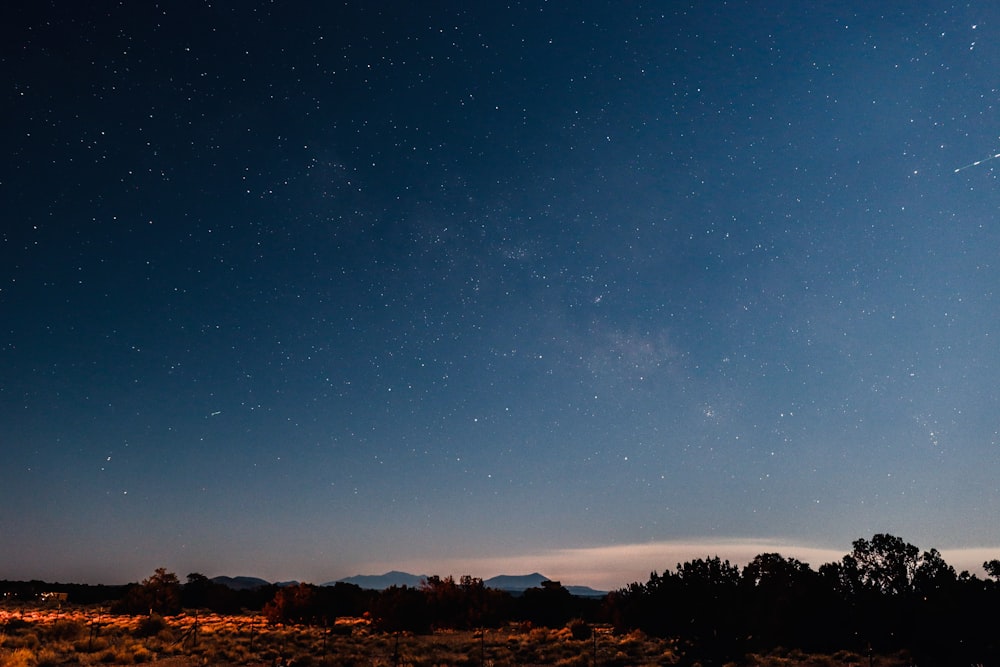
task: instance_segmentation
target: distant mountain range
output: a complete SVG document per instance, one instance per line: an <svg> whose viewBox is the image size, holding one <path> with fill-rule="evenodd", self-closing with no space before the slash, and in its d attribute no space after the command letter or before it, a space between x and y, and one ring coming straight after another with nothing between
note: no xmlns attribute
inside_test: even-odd
<svg viewBox="0 0 1000 667"><path fill-rule="evenodd" d="M211 582L224 585L234 590L250 590L271 585L271 582L256 577L240 576L235 577L223 576L211 577Z"/></svg>
<svg viewBox="0 0 1000 667"><path fill-rule="evenodd" d="M226 576L218 576L210 579L213 583L222 584L234 590L252 590L263 587L272 586L284 587L298 585L298 581L288 581L270 582L261 578L245 576L230 577Z"/></svg>
<svg viewBox="0 0 1000 667"><path fill-rule="evenodd" d="M416 575L399 571L391 571L381 575L357 575L321 584L323 586L332 586L338 583L354 584L364 589L381 590L394 586L420 587L427 579L428 575ZM528 575L500 575L484 580L484 586L510 593L519 594L530 588L537 588L550 579L536 572ZM260 578L244 576L233 577L219 576L211 578L213 582L225 585L235 590L249 590L272 585L272 583ZM602 597L607 593L584 586L564 586L572 595L583 597ZM287 582L273 582L278 586L297 585L296 580Z"/></svg>
<svg viewBox="0 0 1000 667"><path fill-rule="evenodd" d="M329 587L339 582L354 584L364 589L383 590L392 586L399 586L418 587L426 581L428 575L415 575L398 571L393 571L380 575L358 575L323 584ZM538 572L526 575L500 575L487 579L483 582L486 587L517 594L522 593L527 589L541 587L543 582L551 580ZM606 591L599 591L586 586L564 586L573 595L583 597L601 597L605 595Z"/></svg>

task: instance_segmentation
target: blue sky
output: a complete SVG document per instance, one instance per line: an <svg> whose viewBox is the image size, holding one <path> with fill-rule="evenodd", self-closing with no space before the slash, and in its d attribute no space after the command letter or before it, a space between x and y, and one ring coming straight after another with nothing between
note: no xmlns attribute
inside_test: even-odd
<svg viewBox="0 0 1000 667"><path fill-rule="evenodd" d="M852 540L884 531L946 554L1000 550L997 516L1000 285L997 160L955 170L996 154L1000 12L990 3L922 3L919 8L843 2L807 9L791 3L532 3L486 6L349 3L322 8L300 3L182 3L168 7L58 8L25 2L4 11L4 162L0 169L0 415L5 463L0 472L0 577L115 582L140 579L155 568L318 581L393 568L485 576L528 568L612 588L674 566L693 544L724 557L748 544L779 546L788 555L846 554Z"/></svg>

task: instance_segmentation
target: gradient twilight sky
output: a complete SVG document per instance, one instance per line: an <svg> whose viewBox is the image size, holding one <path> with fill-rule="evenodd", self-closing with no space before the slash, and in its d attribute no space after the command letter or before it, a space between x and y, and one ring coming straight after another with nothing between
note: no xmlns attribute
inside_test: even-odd
<svg viewBox="0 0 1000 667"><path fill-rule="evenodd" d="M0 10L3 90L0 177L0 577L116 583L144 578L155 569L318 581L394 568L441 575L541 572L565 582L613 588L673 567L682 558L777 550L819 566L849 552L852 540L886 531L924 548L1000 554L1000 159L955 170L1000 152L1000 8L994 1L897 3L881 2L408 2L182 1L14 2Z"/></svg>

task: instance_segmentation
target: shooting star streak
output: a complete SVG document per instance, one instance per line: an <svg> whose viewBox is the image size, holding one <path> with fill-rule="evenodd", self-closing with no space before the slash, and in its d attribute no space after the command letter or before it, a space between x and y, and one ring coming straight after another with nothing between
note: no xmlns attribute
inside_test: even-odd
<svg viewBox="0 0 1000 667"><path fill-rule="evenodd" d="M953 173L957 173L961 171L969 168L978 166L993 159L1000 158L1000 153L997 153L988 157L966 165L955 169Z"/></svg>

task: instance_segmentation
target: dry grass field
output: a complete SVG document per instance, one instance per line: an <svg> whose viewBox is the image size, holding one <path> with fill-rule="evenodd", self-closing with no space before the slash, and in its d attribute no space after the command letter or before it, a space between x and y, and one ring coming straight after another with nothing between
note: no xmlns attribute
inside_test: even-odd
<svg viewBox="0 0 1000 667"><path fill-rule="evenodd" d="M294 665L301 667L324 665L411 666L485 665L489 666L554 665L583 667L595 664L621 666L693 664L690 658L683 660L675 642L649 638L637 632L617 637L607 628L597 628L591 639L575 639L568 628L556 630L518 626L475 632L440 632L425 636L374 633L364 619L340 619L333 628L269 626L258 615L227 616L189 613L169 618L116 616L96 607L45 608L34 606L17 606L0 609L0 667L46 667L60 665L129 665L155 663L161 667L190 667L204 665ZM743 664L773 667L854 665L868 667L868 657L845 652L829 656L809 656L794 652L778 652L765 656L748 656ZM905 657L874 659L875 667L892 667L907 664Z"/></svg>

